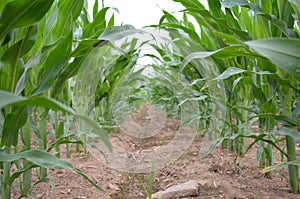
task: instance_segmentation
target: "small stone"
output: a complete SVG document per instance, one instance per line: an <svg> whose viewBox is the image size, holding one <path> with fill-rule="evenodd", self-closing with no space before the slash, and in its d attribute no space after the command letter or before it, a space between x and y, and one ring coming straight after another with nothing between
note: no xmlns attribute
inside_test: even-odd
<svg viewBox="0 0 300 199"><path fill-rule="evenodd" d="M108 188L115 191L119 191L120 190L118 186L110 183L108 184Z"/></svg>
<svg viewBox="0 0 300 199"><path fill-rule="evenodd" d="M179 198L197 196L198 194L198 183L194 180L190 180L190 181L177 185L169 187L169 188L164 191L160 191L158 192L153 194L152 197L153 199L157 199L161 198L166 199L170 199Z"/></svg>

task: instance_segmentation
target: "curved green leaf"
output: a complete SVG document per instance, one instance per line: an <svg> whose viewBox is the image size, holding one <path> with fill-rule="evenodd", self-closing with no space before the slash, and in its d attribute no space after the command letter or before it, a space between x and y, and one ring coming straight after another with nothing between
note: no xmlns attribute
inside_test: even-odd
<svg viewBox="0 0 300 199"><path fill-rule="evenodd" d="M19 159L25 159L37 165L45 168L58 169L67 169L65 168L73 169L74 167L68 162L55 157L44 151L40 150L28 150L30 151L26 151L14 154L8 154L2 153L0 157L0 162L11 162L15 161Z"/></svg>
<svg viewBox="0 0 300 199"><path fill-rule="evenodd" d="M288 128L284 127L278 131L279 134L287 136L285 135L287 135L291 137L295 140L295 142L299 143L300 141L300 134L294 130L290 128Z"/></svg>
<svg viewBox="0 0 300 199"><path fill-rule="evenodd" d="M82 171L81 170L76 168L70 163L64 160L58 158L44 151L40 150L28 150L30 151L26 151L14 154L10 154L0 153L0 162L12 162L21 159L25 159L34 164L26 168L30 169L37 166L33 166L35 165L46 168L58 170L63 169L70 169L74 171L82 176L87 180L95 187L100 190L102 191L104 190L100 187L93 181ZM22 173L26 171L24 170L20 171L22 172L16 172L17 175L14 175L10 178L15 178ZM9 181L13 182L13 179Z"/></svg>
<svg viewBox="0 0 300 199"><path fill-rule="evenodd" d="M11 93L1 90L0 91L0 108L2 108L8 105L16 105L25 106L30 105L35 106L39 106L55 110L59 110L70 113L71 114L76 114L76 112L71 108L53 99L39 96L31 97L28 98L15 95Z"/></svg>
<svg viewBox="0 0 300 199"><path fill-rule="evenodd" d="M299 39L277 38L273 38L271 39L257 40L244 42L246 43L245 44L260 54L267 58L274 64L283 70L300 80L300 41Z"/></svg>
<svg viewBox="0 0 300 199"><path fill-rule="evenodd" d="M2 133L1 142L0 146L9 146L7 147L13 146L17 146L18 142L18 132L21 127L25 125L28 116L27 109L24 107L14 107L11 113L7 114L4 121L3 129Z"/></svg>
<svg viewBox="0 0 300 199"><path fill-rule="evenodd" d="M33 24L39 21L47 13L51 6L54 1L55 0L40 0L36 1L28 0L17 0L7 3L3 9L0 19L0 44L6 36L9 31L16 28L19 28Z"/></svg>
<svg viewBox="0 0 300 199"><path fill-rule="evenodd" d="M256 4L252 3L248 3L247 1L243 0L224 0L222 3L223 6L227 8L231 8L235 6L242 6L250 8L256 15L259 15L265 18L271 22L287 36L289 36L291 31L289 30L288 30L286 22L277 18L273 15L263 12L260 7Z"/></svg>
<svg viewBox="0 0 300 199"><path fill-rule="evenodd" d="M131 25L122 25L124 26L120 26L110 27L108 28L97 38L101 40L116 41L125 37L131 35L138 33L145 33L144 31L137 29Z"/></svg>
<svg viewBox="0 0 300 199"><path fill-rule="evenodd" d="M109 9L109 7L106 7L102 9L94 16L94 18L93 22L89 23L84 29L82 34L82 38L91 38L99 35L106 27L106 14Z"/></svg>
<svg viewBox="0 0 300 199"><path fill-rule="evenodd" d="M244 6L248 5L249 7L250 3L249 3L245 0L225 0L222 2L222 6L226 7L227 8L231 8L235 6Z"/></svg>
<svg viewBox="0 0 300 199"><path fill-rule="evenodd" d="M270 166L263 169L262 172L264 172L264 173L276 170L278 170L291 165L299 166L300 165L300 161L298 160L294 161L292 161L280 163L273 166Z"/></svg>
<svg viewBox="0 0 300 199"><path fill-rule="evenodd" d="M203 59L213 56L217 58L229 58L241 56L246 56L250 57L261 58L261 56L248 50L245 46L241 45L233 45L214 51L206 52L208 51L195 52L190 54L186 57L185 58L183 62L182 61L181 70L183 70L188 64L188 63L195 59Z"/></svg>
<svg viewBox="0 0 300 199"><path fill-rule="evenodd" d="M228 68L220 75L216 78L214 79L219 80L223 80L228 78L234 75L246 72L246 70L239 68L235 67L231 67L229 68Z"/></svg>

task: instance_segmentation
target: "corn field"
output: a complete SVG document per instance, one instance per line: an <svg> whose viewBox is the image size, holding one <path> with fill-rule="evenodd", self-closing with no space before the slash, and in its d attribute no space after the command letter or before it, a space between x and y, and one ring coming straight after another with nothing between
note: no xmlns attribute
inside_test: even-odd
<svg viewBox="0 0 300 199"><path fill-rule="evenodd" d="M47 178L48 169L70 169L82 176L100 191L103 190L82 171L60 157L60 145L66 145L68 150L71 145L88 147L89 141L98 138L109 151L113 148L109 138L110 132L118 125L114 104L124 97L115 92L116 88L125 85L133 90L128 98L134 107L143 101L151 101L167 111L169 117L183 119L179 117L183 110L182 102L178 101L169 86L180 77L185 79L193 96L182 92L181 97L192 106L197 106L201 112L192 112L192 117L183 122L198 121L200 127L193 134L210 137L210 127L216 118L212 118L212 108L218 106L226 113L218 118L224 124L218 127L207 150L202 154L204 159L216 146L232 150L241 158L253 147L257 146L256 158L257 164L265 174L266 178L272 178L273 171L288 168L288 179L291 192L299 194L299 161L295 149L300 140L299 128L300 106L300 0L208 0L208 9L197 0L172 0L184 6L180 19L165 10L156 25L148 24L153 29L167 32L174 49L170 50L169 46L157 42L151 43L147 39L141 43L134 36L118 45L114 42L144 32L129 25L116 25L114 13L118 10L104 6L104 2L93 1L93 10L89 13L88 6L92 1L82 0L8 0L0 2L0 144L0 193L3 199L11 199L11 186L17 184L21 194L19 198L30 197L32 188ZM143 46L149 44L156 52L144 55L154 60L151 67L156 77L152 78L142 74L145 68L136 68ZM212 96L209 88L219 86L224 92L217 96L219 104L212 104L216 96ZM85 99L82 92L90 92L86 86L95 83L95 88L91 99ZM281 154L281 163L274 165L274 155L275 151ZM83 130L71 128L75 123L86 126ZM37 173L39 181L32 182L33 171ZM55 141L49 144L49 136L55 136ZM258 124L258 131L251 128L254 124ZM178 85L177 90L184 90L184 86ZM50 132L47 124L52 124L53 128ZM37 138L39 143L33 143L32 138ZM97 82L93 82L93 76L97 77ZM123 111L125 116L131 110ZM193 111L188 108L183 111Z"/></svg>

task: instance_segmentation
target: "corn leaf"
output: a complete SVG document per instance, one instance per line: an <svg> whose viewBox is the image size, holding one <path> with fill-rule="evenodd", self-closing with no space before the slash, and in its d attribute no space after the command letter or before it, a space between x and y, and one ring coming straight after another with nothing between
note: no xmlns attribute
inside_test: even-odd
<svg viewBox="0 0 300 199"><path fill-rule="evenodd" d="M0 45L4 39L9 31L16 28L20 28L26 26L31 25L37 22L42 19L43 16L47 13L54 1L55 0L41 0L37 1L27 0L16 0L10 2L6 4L2 11L1 17L0 20Z"/></svg>
<svg viewBox="0 0 300 199"><path fill-rule="evenodd" d="M18 142L18 132L21 127L24 126L27 120L28 115L27 112L27 108L18 106L19 107L13 107L13 111L7 115L6 116L4 122L2 135L1 140L1 147L6 146L10 147L11 146L17 146Z"/></svg>
<svg viewBox="0 0 300 199"><path fill-rule="evenodd" d="M120 26L110 27L108 28L97 38L101 40L115 41L119 40L127 36L132 35L138 33L143 34L141 33L145 33L144 31L137 29L130 25L122 25L124 26Z"/></svg>
<svg viewBox="0 0 300 199"><path fill-rule="evenodd" d="M300 161L296 160L297 161L292 161L280 163L273 166L270 166L263 169L262 172L264 172L264 173L272 171L281 169L291 165L294 165L298 166L300 165Z"/></svg>
<svg viewBox="0 0 300 199"><path fill-rule="evenodd" d="M54 110L59 110L72 114L76 116L83 121L90 127L94 130L96 134L104 143L111 151L112 147L107 134L103 132L103 130L100 125L88 117L84 115L78 114L71 108L53 99L39 96L29 97L30 98L22 97L18 96L8 92L0 90L0 108L2 108L8 105L13 105L26 106L30 105L34 106L38 106ZM8 127L6 128L10 128L12 127Z"/></svg>
<svg viewBox="0 0 300 199"><path fill-rule="evenodd" d="M34 91L34 95L37 95L42 93L51 87L52 87L54 81L55 81L56 77L63 68L67 63L70 57L71 48L72 42L72 36L70 33L69 35L66 39L65 37L62 42L49 54L45 63L42 71L39 77L39 86L35 92Z"/></svg>
<svg viewBox="0 0 300 199"><path fill-rule="evenodd" d="M1 90L0 91L0 108L2 108L8 105L14 105L25 106L30 105L35 106L39 106L55 110L59 110L72 114L76 114L74 110L71 108L53 99L39 96L31 97L28 98L15 95L11 93Z"/></svg>
<svg viewBox="0 0 300 199"><path fill-rule="evenodd" d="M74 21L77 19L82 9L84 0L77 0L75 1L59 1L58 4L58 13L53 27L50 32L46 32L46 35L47 33L49 39L48 43L52 43L59 39L59 38L66 37L72 32L73 26Z"/></svg>
<svg viewBox="0 0 300 199"><path fill-rule="evenodd" d="M0 157L0 162L11 162L15 161L19 159L25 159L39 166L46 167L44 168L58 169L73 168L73 166L69 163L66 161L59 159L44 151L38 150L29 150L31 151L26 151L18 153L12 154L8 154L2 153Z"/></svg>
<svg viewBox="0 0 300 199"><path fill-rule="evenodd" d="M244 6L248 5L249 7L250 3L249 3L245 0L224 0L222 3L222 5L226 8L231 8L235 6Z"/></svg>
<svg viewBox="0 0 300 199"><path fill-rule="evenodd" d="M300 141L300 134L294 130L290 128L288 128L284 127L277 132L282 135L287 135L292 137L295 141L295 142L299 143Z"/></svg>
<svg viewBox="0 0 300 199"><path fill-rule="evenodd" d="M267 58L274 64L291 75L296 77L296 78L300 80L300 40L298 39L276 38L271 39L257 40L245 42L248 46L260 54L266 57Z"/></svg>
<svg viewBox="0 0 300 199"><path fill-rule="evenodd" d="M73 165L66 161L58 158L44 151L40 150L27 150L29 151L24 151L19 153L11 154L0 153L0 162L11 162L16 161L20 159L25 159L30 162L34 164L27 168L28 169L38 166L46 168L58 170L63 169L70 169L74 171L82 176L98 189L103 191L104 190L100 187L87 176L84 172L79 169L75 168ZM16 178L21 174L25 171L24 170L15 174L17 174L18 175L13 175L12 178ZM13 183L13 179L9 181Z"/></svg>

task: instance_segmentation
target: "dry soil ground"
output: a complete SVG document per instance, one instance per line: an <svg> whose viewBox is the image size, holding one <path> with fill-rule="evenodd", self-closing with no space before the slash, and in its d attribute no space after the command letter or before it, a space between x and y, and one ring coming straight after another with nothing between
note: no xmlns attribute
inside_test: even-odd
<svg viewBox="0 0 300 199"><path fill-rule="evenodd" d="M199 186L199 195L191 198L197 198L201 199L210 198L224 198L233 199L238 198L269 199L278 199L289 198L293 199L300 198L300 195L290 193L287 178L287 171L283 170L273 173L272 179L267 179L258 166L256 159L256 149L254 146L244 158L238 158L234 164L235 153L221 147L217 148L209 155L204 159L200 158L199 149L203 143L203 139L200 136L195 138L192 144L186 152L176 161L164 168L155 171L155 178L153 192L164 190L169 187L175 185L191 180L204 183L204 186ZM98 162L93 156L88 153L73 153L71 158L67 159L63 153L61 157L71 162L74 166L86 172L89 177L106 191L101 192L88 183L84 178L69 170L49 171L49 180L38 185L33 189L33 193L37 198L46 199L141 199L145 199L146 195L139 180L143 181L147 185L149 178L149 174L132 174L118 171L110 168ZM160 134L150 139L132 139L127 136L121 138L126 141L123 147L130 149L137 149L148 146L151 147L156 143L160 143L164 136L175 130L179 122L172 119L168 119L166 125ZM18 198L18 191L14 186L12 198ZM62 146L62 152L66 148ZM300 148L298 146L297 151L299 152Z"/></svg>

